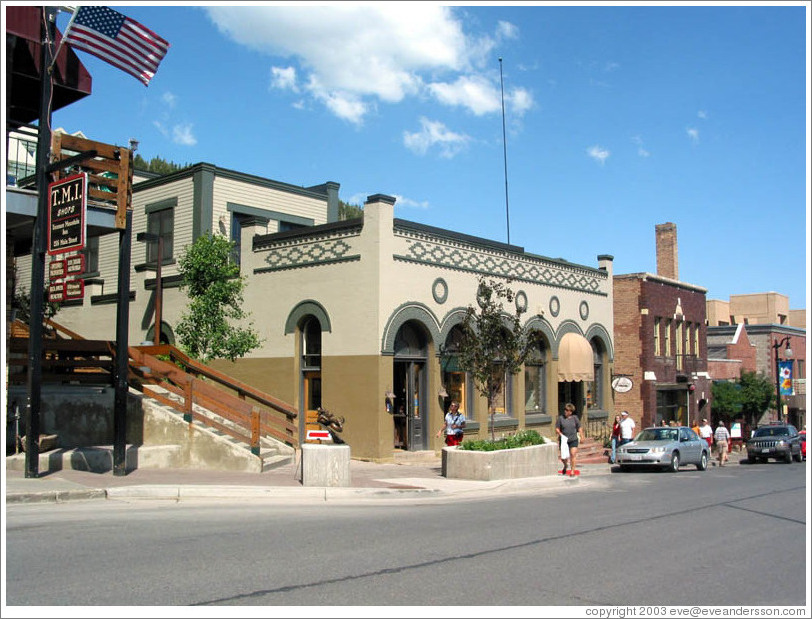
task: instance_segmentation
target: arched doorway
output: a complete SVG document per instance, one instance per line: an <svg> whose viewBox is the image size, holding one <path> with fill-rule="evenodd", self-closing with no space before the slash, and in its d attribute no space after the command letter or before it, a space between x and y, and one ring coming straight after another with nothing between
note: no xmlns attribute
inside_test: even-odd
<svg viewBox="0 0 812 619"><path fill-rule="evenodd" d="M424 328L416 321L408 321L401 326L396 335L394 348L393 383L395 396L393 413L394 429L394 448L412 451L428 449L427 390L427 374L426 367L428 356L428 339Z"/></svg>

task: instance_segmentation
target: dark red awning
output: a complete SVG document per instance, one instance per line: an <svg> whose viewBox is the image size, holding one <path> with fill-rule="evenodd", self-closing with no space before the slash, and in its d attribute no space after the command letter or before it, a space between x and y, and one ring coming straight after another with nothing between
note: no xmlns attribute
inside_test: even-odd
<svg viewBox="0 0 812 619"><path fill-rule="evenodd" d="M39 119L42 6L6 6L7 63L6 75L7 122L11 125L29 124ZM52 111L62 108L90 94L92 90L92 77L69 45L62 45L54 67L54 81ZM63 35L56 29L56 48L60 43Z"/></svg>

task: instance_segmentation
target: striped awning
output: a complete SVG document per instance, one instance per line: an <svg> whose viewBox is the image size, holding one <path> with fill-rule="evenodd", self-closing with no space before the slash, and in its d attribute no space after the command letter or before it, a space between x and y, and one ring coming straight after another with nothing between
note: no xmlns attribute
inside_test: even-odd
<svg viewBox="0 0 812 619"><path fill-rule="evenodd" d="M593 351L588 341L581 335L574 333L566 333L562 338L558 350L558 381L594 381L594 368Z"/></svg>

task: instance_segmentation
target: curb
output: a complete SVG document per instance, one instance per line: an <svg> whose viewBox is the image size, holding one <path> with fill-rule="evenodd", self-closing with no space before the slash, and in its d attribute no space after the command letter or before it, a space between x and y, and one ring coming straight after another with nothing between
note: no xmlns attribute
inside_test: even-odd
<svg viewBox="0 0 812 619"><path fill-rule="evenodd" d="M77 500L84 500L107 499L108 490L101 489L83 489L81 490L73 490L51 491L31 493L17 493L7 494L6 499L6 504L15 503L59 503Z"/></svg>

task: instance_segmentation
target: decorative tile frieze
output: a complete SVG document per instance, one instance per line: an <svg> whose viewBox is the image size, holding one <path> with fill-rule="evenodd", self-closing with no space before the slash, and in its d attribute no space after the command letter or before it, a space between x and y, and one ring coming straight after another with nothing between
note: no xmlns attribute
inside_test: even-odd
<svg viewBox="0 0 812 619"><path fill-rule="evenodd" d="M281 241L263 248L265 266L255 269L256 273L318 266L343 262L360 260L360 255L351 253L352 245L343 236L338 238L296 239Z"/></svg>
<svg viewBox="0 0 812 619"><path fill-rule="evenodd" d="M553 262L531 256L495 251L484 251L474 247L446 241L440 241L410 232L402 232L396 231L395 235L404 239L406 243L406 253L392 255L395 260L465 271L490 276L510 277L514 280L586 292L601 294L601 286L606 283L607 277L604 273Z"/></svg>

